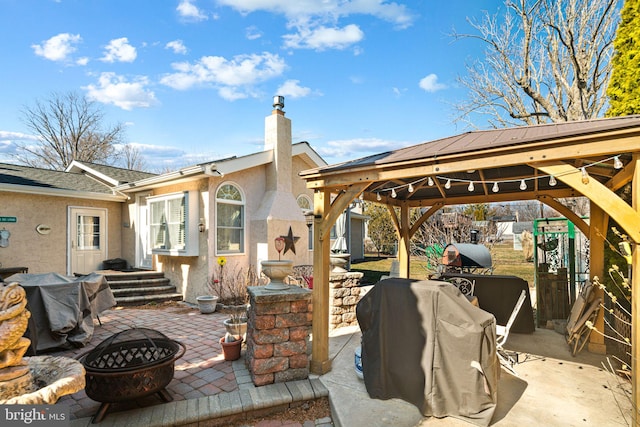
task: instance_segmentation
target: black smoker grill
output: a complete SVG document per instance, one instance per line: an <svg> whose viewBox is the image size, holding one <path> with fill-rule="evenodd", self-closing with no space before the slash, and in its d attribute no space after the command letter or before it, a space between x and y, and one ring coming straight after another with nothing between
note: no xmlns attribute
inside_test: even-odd
<svg viewBox="0 0 640 427"><path fill-rule="evenodd" d="M492 271L492 264L491 255L487 247L481 244L459 243L452 244L447 245L443 252L442 262L445 272L460 272L469 273L490 274Z"/></svg>
<svg viewBox="0 0 640 427"><path fill-rule="evenodd" d="M92 350L80 356L79 360L84 366L86 373L86 385L85 390L88 397L103 404L91 421L98 424L104 417L111 403L133 400L156 393L166 403L173 399L165 388L174 377L174 362L182 356L186 349L182 343L168 338L157 330L142 328L134 328L117 333L106 339Z"/></svg>

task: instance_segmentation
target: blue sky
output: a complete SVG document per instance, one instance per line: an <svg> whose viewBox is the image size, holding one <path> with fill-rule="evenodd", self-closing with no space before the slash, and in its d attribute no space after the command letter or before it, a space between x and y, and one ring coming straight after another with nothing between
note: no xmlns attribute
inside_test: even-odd
<svg viewBox="0 0 640 427"><path fill-rule="evenodd" d="M243 155L263 149L264 117L270 114L273 95L285 95L285 112L292 121L293 142L306 141L329 163L335 163L463 132L467 129L453 123L453 104L465 98L467 92L456 84L456 77L465 74L465 64L481 56L483 47L473 40L452 41L451 31L472 32L466 18L481 19L484 9L492 13L505 8L501 0L408 1L366 0L56 0L0 0L0 28L2 65L0 69L0 162L7 162L17 140L33 140L23 120L23 108L57 93L76 91L99 103L105 114L105 124L125 123L127 141L138 146L149 168L181 167L232 155Z"/></svg>

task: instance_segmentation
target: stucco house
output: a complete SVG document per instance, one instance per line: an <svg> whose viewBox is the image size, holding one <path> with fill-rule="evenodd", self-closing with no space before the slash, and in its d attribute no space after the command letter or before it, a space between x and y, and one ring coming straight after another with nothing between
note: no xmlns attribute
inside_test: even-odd
<svg viewBox="0 0 640 427"><path fill-rule="evenodd" d="M227 158L183 168L178 171L157 175L80 162L74 162L63 172L0 163L0 222L0 228L10 232L9 245L0 248L0 261L3 267L27 266L30 273L57 272L65 274L84 273L101 269L104 260L123 257L131 267L161 270L188 302L195 302L195 297L206 292L206 284L219 256L225 256L229 263L259 268L261 260L279 258L274 243L275 238L290 233L299 238L294 249L281 256L298 264L312 264L310 233L304 214L313 208L313 192L299 176L300 171L327 165L307 142L292 143L290 118L285 117L283 97L275 97L273 113L265 118L264 150L249 155Z"/></svg>

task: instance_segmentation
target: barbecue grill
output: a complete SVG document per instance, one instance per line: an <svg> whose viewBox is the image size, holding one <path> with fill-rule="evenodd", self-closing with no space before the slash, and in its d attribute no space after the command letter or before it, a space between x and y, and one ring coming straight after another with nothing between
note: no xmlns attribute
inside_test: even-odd
<svg viewBox="0 0 640 427"><path fill-rule="evenodd" d="M487 247L481 244L459 243L452 244L447 245L443 251L442 262L445 272L463 272L468 273L491 274L492 270L492 262L491 255Z"/></svg>
<svg viewBox="0 0 640 427"><path fill-rule="evenodd" d="M175 361L184 355L186 348L182 343L170 339L158 331L145 328L133 328L116 334L106 339L92 350L79 356L79 360L84 366L86 373L86 383L85 390L88 397L102 404L93 418L92 423L99 423L104 417L111 403L138 399L156 393L166 403L173 399L165 388L173 378Z"/></svg>

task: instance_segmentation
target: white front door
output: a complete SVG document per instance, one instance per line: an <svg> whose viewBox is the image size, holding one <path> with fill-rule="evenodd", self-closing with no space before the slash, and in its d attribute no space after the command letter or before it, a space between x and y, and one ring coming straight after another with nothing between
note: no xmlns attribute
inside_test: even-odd
<svg viewBox="0 0 640 427"><path fill-rule="evenodd" d="M149 240L149 212L147 202L146 195L141 196L137 196L136 202L137 208L137 222L135 227L136 239L136 267L147 269L152 269L152 259L151 246Z"/></svg>
<svg viewBox="0 0 640 427"><path fill-rule="evenodd" d="M106 216L106 210L101 209L69 207L69 240L70 266L68 274L86 274L100 269L102 261L106 259L107 252L106 235L107 229Z"/></svg>

